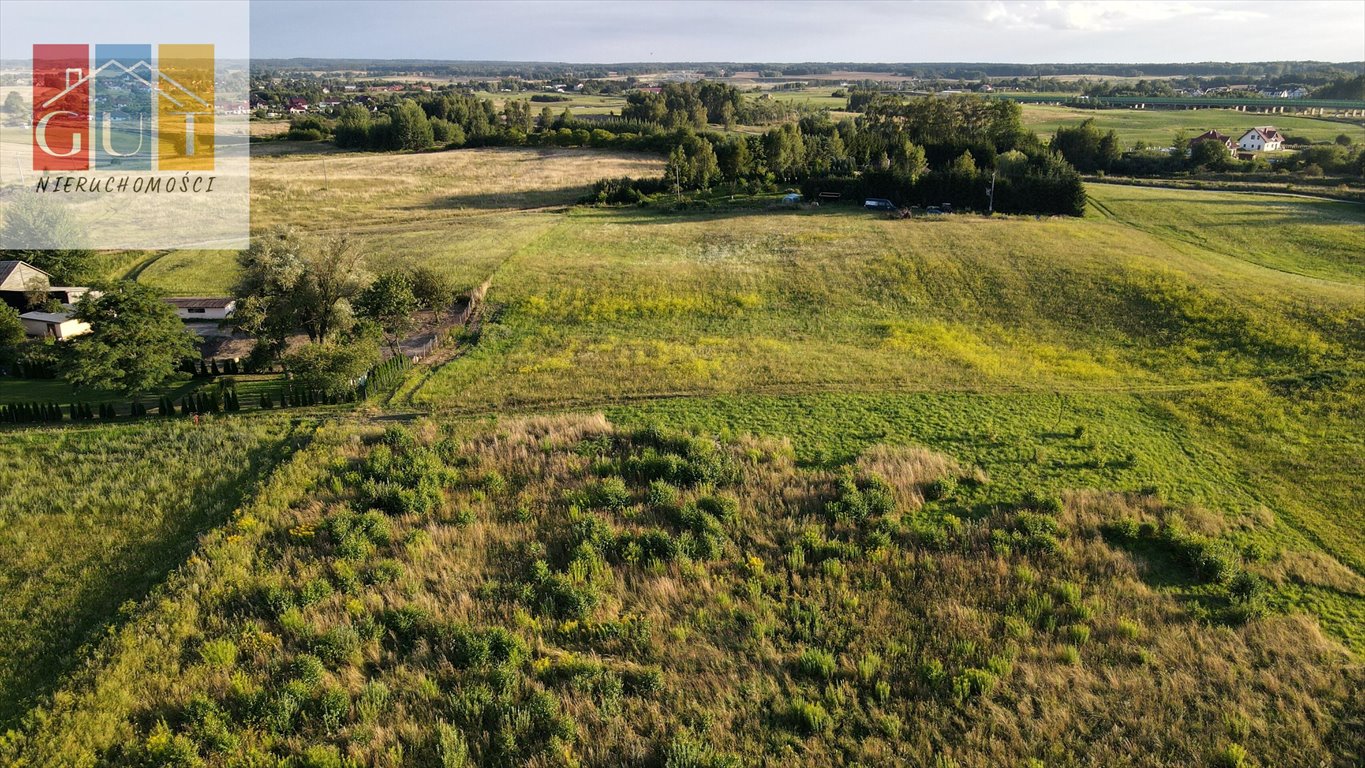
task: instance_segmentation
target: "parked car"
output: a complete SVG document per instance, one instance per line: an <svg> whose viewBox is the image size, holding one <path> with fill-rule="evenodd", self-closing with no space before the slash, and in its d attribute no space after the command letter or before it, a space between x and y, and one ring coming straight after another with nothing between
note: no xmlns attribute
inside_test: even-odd
<svg viewBox="0 0 1365 768"><path fill-rule="evenodd" d="M895 210L896 207L890 200L882 198L869 198L865 200L864 207L868 210Z"/></svg>

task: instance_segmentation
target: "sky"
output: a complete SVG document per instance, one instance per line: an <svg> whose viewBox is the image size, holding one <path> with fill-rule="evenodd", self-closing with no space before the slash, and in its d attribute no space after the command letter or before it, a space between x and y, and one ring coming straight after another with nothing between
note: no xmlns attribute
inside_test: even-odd
<svg viewBox="0 0 1365 768"><path fill-rule="evenodd" d="M1118 63L1296 60L1365 61L1365 0L917 0L786 0L605 0L468 0L184 0L172 3L143 0L60 1L4 0L0 2L0 57L26 56L33 42L193 42L210 28L221 46L220 56L238 57L237 44L246 47L245 20L249 9L250 53L255 58L348 58L543 61L582 63L714 61L747 62L891 62Z"/></svg>
<svg viewBox="0 0 1365 768"><path fill-rule="evenodd" d="M1125 2L966 0L948 2L873 0L771 2L767 0L587 2L568 0L526 2L374 1L253 0L252 7L252 53L257 58L338 57L545 61L584 63L669 61L804 62L808 61L1073 63L1304 60L1365 61L1365 0L1129 0Z"/></svg>

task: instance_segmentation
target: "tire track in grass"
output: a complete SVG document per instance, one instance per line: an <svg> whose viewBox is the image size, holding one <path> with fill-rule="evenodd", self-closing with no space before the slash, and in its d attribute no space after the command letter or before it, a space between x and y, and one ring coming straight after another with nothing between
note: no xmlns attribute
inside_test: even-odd
<svg viewBox="0 0 1365 768"><path fill-rule="evenodd" d="M161 259L171 254L173 250L168 249L156 253L150 257L139 262L123 274L122 279L137 282L143 273Z"/></svg>
<svg viewBox="0 0 1365 768"><path fill-rule="evenodd" d="M539 247L541 243L565 225L562 218L545 226L544 230L520 246L512 249L494 266L482 283L485 288L483 305L479 310L480 318L471 317L471 322L483 322L487 313L488 294L493 288L495 282L513 260L530 249ZM464 344L434 366L423 366L422 372L418 380L409 388L405 386L399 388L405 391L401 400L402 406L415 407L415 399L429 381L448 365L460 360L473 346Z"/></svg>

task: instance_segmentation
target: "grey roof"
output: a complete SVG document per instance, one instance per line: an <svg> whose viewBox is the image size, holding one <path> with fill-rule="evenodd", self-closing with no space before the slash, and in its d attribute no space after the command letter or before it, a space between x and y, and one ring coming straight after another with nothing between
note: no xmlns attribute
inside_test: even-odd
<svg viewBox="0 0 1365 768"><path fill-rule="evenodd" d="M36 320L44 322L57 323L65 322L72 317L70 313L54 313L34 311L21 314L20 318L26 320Z"/></svg>

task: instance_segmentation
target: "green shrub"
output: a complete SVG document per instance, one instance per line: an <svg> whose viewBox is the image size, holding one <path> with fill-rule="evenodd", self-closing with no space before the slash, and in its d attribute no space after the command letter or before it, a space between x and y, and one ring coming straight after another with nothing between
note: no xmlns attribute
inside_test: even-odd
<svg viewBox="0 0 1365 768"><path fill-rule="evenodd" d="M304 750L303 754L285 762L284 768L359 768L359 764L343 755L337 746L328 744L329 745L311 745Z"/></svg>
<svg viewBox="0 0 1365 768"><path fill-rule="evenodd" d="M928 659L921 663L919 671L919 676L922 683L927 687L931 689L936 689L942 686L948 677L943 663L936 659Z"/></svg>
<svg viewBox="0 0 1365 768"><path fill-rule="evenodd" d="M368 723L374 723L380 715L388 710L390 699L390 690L382 681L373 680L366 683L362 689L355 704L357 715L361 722Z"/></svg>
<svg viewBox="0 0 1365 768"><path fill-rule="evenodd" d="M959 489L959 481L957 477L953 476L947 476L936 480L928 484L924 487L923 494L926 501L938 501L953 496Z"/></svg>
<svg viewBox="0 0 1365 768"><path fill-rule="evenodd" d="M200 654L205 663L212 667L220 669L230 669L235 666L238 656L238 646L231 640L224 637L204 642L200 649Z"/></svg>
<svg viewBox="0 0 1365 768"><path fill-rule="evenodd" d="M833 655L823 650L811 648L802 651L796 658L796 666L799 672L809 677L821 680L826 680L832 678L837 670L837 662Z"/></svg>
<svg viewBox="0 0 1365 768"><path fill-rule="evenodd" d="M306 606L314 604L324 599L332 593L332 586L328 580L321 578L307 580L299 589L297 602L301 606Z"/></svg>
<svg viewBox="0 0 1365 768"><path fill-rule="evenodd" d="M612 476L603 479L591 485L588 490L588 496L589 504L595 508L618 510L628 507L632 498L623 478Z"/></svg>
<svg viewBox="0 0 1365 768"><path fill-rule="evenodd" d="M1141 527L1137 520L1129 518L1125 518L1105 527L1105 531L1110 534L1121 540L1130 542L1138 540L1141 535Z"/></svg>
<svg viewBox="0 0 1365 768"><path fill-rule="evenodd" d="M187 737L172 733L164 721L159 721L143 743L134 752L134 758L131 762L141 768L199 768L203 762L194 743Z"/></svg>
<svg viewBox="0 0 1365 768"><path fill-rule="evenodd" d="M663 678L660 670L659 669L632 670L625 672L622 676L625 694L642 697L655 695L663 690Z"/></svg>
<svg viewBox="0 0 1365 768"><path fill-rule="evenodd" d="M1065 581L1057 583L1054 587L1054 594L1060 604L1066 607L1074 608L1080 606L1082 601L1082 594L1080 586L1073 582Z"/></svg>
<svg viewBox="0 0 1365 768"><path fill-rule="evenodd" d="M1081 656L1078 648L1074 645L1067 644L1058 652L1058 660L1065 664L1072 666L1079 666L1081 663Z"/></svg>
<svg viewBox="0 0 1365 768"><path fill-rule="evenodd" d="M1249 768L1252 764L1247 750L1236 743L1231 743L1215 754L1211 762L1214 768Z"/></svg>
<svg viewBox="0 0 1365 768"><path fill-rule="evenodd" d="M212 752L226 752L235 749L237 745L237 739L230 729L228 718L218 704L201 695L196 695L187 706L184 717L186 732L205 749Z"/></svg>
<svg viewBox="0 0 1365 768"><path fill-rule="evenodd" d="M665 480L657 479L650 482L647 493L647 501L653 508L664 510L671 510L677 506L680 494L677 488Z"/></svg>
<svg viewBox="0 0 1365 768"><path fill-rule="evenodd" d="M953 679L953 693L955 701L960 704L971 698L988 696L993 689L996 681L995 677L989 670L977 668L968 668Z"/></svg>
<svg viewBox="0 0 1365 768"><path fill-rule="evenodd" d="M441 721L436 727L433 741L436 763L439 768L465 768L472 764L467 743L463 733L457 728Z"/></svg>
<svg viewBox="0 0 1365 768"><path fill-rule="evenodd" d="M310 689L314 688L322 682L325 674L325 667L319 658L310 654L299 654L290 665L291 674L294 679L303 683Z"/></svg>
<svg viewBox="0 0 1365 768"><path fill-rule="evenodd" d="M349 716L351 705L350 697L344 690L334 687L326 687L320 691L310 705L310 715L321 727L327 733L332 734L338 732L345 724Z"/></svg>
<svg viewBox="0 0 1365 768"><path fill-rule="evenodd" d="M742 764L737 757L719 754L708 744L690 733L683 733L673 737L660 751L659 761L663 768L737 768Z"/></svg>
<svg viewBox="0 0 1365 768"><path fill-rule="evenodd" d="M818 735L827 731L832 727L833 721L829 714L820 704L799 697L793 699L788 709L788 718L790 723L798 732L808 736Z"/></svg>
<svg viewBox="0 0 1365 768"><path fill-rule="evenodd" d="M1124 639L1132 641L1137 640L1140 634L1140 624L1136 621L1131 619L1121 618L1116 622L1116 632L1118 636Z"/></svg>
<svg viewBox="0 0 1365 768"><path fill-rule="evenodd" d="M865 684L870 683L877 677L881 670L883 665L883 659L879 654L872 652L867 652L860 657L856 664L856 669L859 679Z"/></svg>
<svg viewBox="0 0 1365 768"><path fill-rule="evenodd" d="M733 522L738 512L738 503L736 499L727 495L719 496L703 496L697 500L697 508L713 517L714 519L727 524Z"/></svg>
<svg viewBox="0 0 1365 768"><path fill-rule="evenodd" d="M1021 503L1022 507L1047 515L1056 515L1062 513L1063 505L1061 498L1055 494L1034 490L1026 493Z"/></svg>
<svg viewBox="0 0 1365 768"><path fill-rule="evenodd" d="M393 583L402 577L404 569L401 563L393 559L384 559L373 564L366 572L366 582L374 585Z"/></svg>

